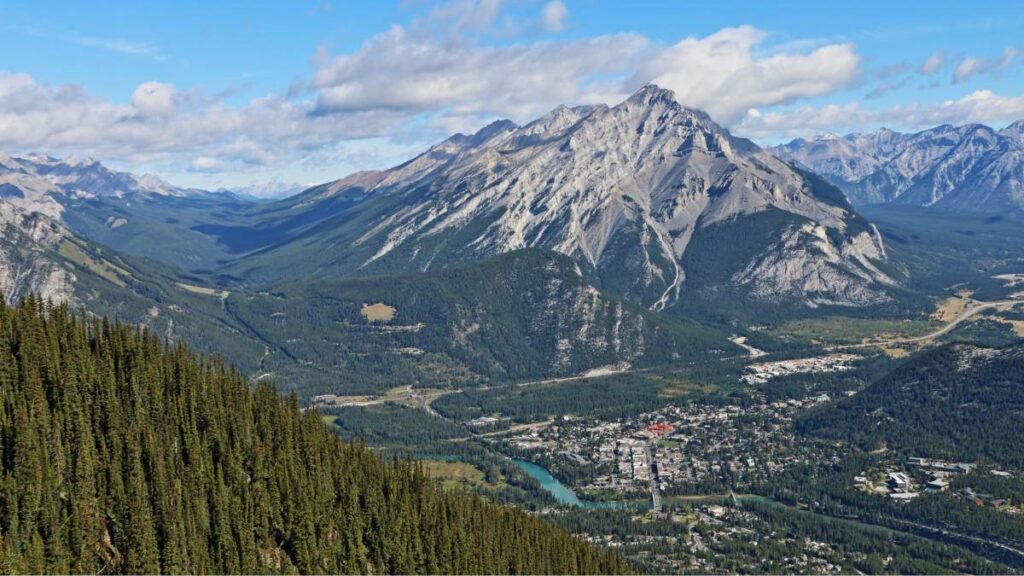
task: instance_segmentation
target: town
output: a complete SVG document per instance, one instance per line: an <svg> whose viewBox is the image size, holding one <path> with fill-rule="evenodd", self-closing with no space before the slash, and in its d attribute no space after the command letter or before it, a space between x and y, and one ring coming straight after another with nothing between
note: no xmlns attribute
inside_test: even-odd
<svg viewBox="0 0 1024 576"><path fill-rule="evenodd" d="M812 449L796 441L791 424L794 412L829 401L828 395L822 394L800 400L764 402L752 406L692 404L667 407L633 417L607 421L567 418L494 441L501 444L499 450L542 461L556 469L563 465L574 470L577 484L572 487L583 495L612 498L648 493L656 500L659 494L688 494L746 486L765 481L790 465L820 457L820 449Z"/></svg>
<svg viewBox="0 0 1024 576"><path fill-rule="evenodd" d="M746 371L740 378L742 382L748 385L755 385L764 384L774 378L788 375L806 373L821 373L845 371L851 369L853 363L862 359L862 356L851 354L834 354L830 355L753 364L747 366Z"/></svg>

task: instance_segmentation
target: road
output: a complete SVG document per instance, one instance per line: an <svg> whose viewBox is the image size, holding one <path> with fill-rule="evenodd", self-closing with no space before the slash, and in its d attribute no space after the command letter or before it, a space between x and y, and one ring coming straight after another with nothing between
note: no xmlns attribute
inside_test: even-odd
<svg viewBox="0 0 1024 576"><path fill-rule="evenodd" d="M1002 300L1004 301L982 302L969 308L948 324L928 334L915 337L903 337L880 341L865 342L865 343L836 346L830 349L847 349L920 343L934 340L952 331L959 325L982 312L992 309L1005 310L1023 302L1024 300Z"/></svg>
<svg viewBox="0 0 1024 576"><path fill-rule="evenodd" d="M662 499L660 491L657 484L657 476L655 473L656 464L653 455L652 442L647 442L646 447L647 460L650 470L650 477L649 486L651 494L652 504L652 513L660 513L662 510Z"/></svg>
<svg viewBox="0 0 1024 576"><path fill-rule="evenodd" d="M473 435L477 437L490 437L528 431L533 432L549 426L555 422L552 418L544 421L514 425L508 428L492 432L477 434Z"/></svg>

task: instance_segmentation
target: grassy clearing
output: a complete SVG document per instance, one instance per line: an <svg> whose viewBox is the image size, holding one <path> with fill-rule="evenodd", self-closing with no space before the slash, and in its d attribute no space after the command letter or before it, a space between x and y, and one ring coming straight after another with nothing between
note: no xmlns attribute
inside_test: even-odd
<svg viewBox="0 0 1024 576"><path fill-rule="evenodd" d="M66 240L61 242L58 250L60 255L80 265L84 266L106 280L120 287L128 286L122 276L131 278L131 273L104 260L97 260L82 250L76 243Z"/></svg>
<svg viewBox="0 0 1024 576"><path fill-rule="evenodd" d="M390 306L382 302L372 304L364 304L360 311L361 315L369 322L390 322L394 317L397 311L395 307Z"/></svg>
<svg viewBox="0 0 1024 576"><path fill-rule="evenodd" d="M994 321L1007 324L1011 326L1017 336L1024 338L1024 321L1020 320L1006 318L1001 316L996 315L987 317L986 318Z"/></svg>
<svg viewBox="0 0 1024 576"><path fill-rule="evenodd" d="M702 385L686 380L675 379L664 381L664 386L658 391L658 396L662 398L677 398L689 396L697 392L708 393L715 391L716 387L712 385Z"/></svg>
<svg viewBox="0 0 1024 576"><path fill-rule="evenodd" d="M189 292L225 299L230 295L229 291L215 289L197 286L179 282L178 281L177 286Z"/></svg>
<svg viewBox="0 0 1024 576"><path fill-rule="evenodd" d="M770 330L773 335L783 340L807 341L824 345L847 344L859 344L869 340L923 336L938 328L940 324L928 321L907 319L898 320L857 318L834 316L832 317L792 320Z"/></svg>
<svg viewBox="0 0 1024 576"><path fill-rule="evenodd" d="M932 319L944 323L952 322L965 313L970 306L975 302L972 298L974 292L965 290L960 292L957 296L947 298L936 303L936 309L931 316Z"/></svg>
<svg viewBox="0 0 1024 576"><path fill-rule="evenodd" d="M488 483L483 471L468 463L455 461L423 460L423 465L430 476L441 483L446 488L484 488L490 490L499 490L506 484L503 480L496 484Z"/></svg>

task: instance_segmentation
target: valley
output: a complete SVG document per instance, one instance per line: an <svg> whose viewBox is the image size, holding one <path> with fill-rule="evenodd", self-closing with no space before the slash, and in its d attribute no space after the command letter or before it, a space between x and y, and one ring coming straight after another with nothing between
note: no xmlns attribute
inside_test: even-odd
<svg viewBox="0 0 1024 576"><path fill-rule="evenodd" d="M623 559L641 573L1024 572L1024 462L1019 441L1020 343L1024 333L1024 230L1015 207L994 199L1004 214L954 210L962 201L951 195L934 207L916 202L924 184L903 182L902 156L876 159L880 170L853 181L816 147L762 148L678 102L674 93L648 84L616 105L558 107L523 125L506 120L445 139L404 163L319 184L277 201L255 202L230 193L188 189L108 169L97 162L30 155L3 160L7 199L0 199L0 288L11 305L36 293L92 318L104 317L178 350L208 353L225 376L287 397L287 408L332 441L341 438L435 488L440 498L469 496L527 511L530 519ZM314 566L298 554L284 551L279 566ZM949 460L956 473L914 463ZM990 137L999 150L1018 146L1002 135ZM986 156L985 170L1003 166Z"/></svg>

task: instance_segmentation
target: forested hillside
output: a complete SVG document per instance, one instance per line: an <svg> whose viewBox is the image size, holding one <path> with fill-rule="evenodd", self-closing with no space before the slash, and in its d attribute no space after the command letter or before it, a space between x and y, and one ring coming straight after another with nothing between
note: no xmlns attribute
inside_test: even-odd
<svg viewBox="0 0 1024 576"><path fill-rule="evenodd" d="M980 459L1003 465L1024 467L1024 453L1019 435L1024 423L1024 345L1014 345L999 349L984 348L962 344L954 344L916 356L856 395L808 412L796 420L797 430L817 436L849 440L868 450L884 447L909 452L919 456L951 458L973 461Z"/></svg>
<svg viewBox="0 0 1024 576"><path fill-rule="evenodd" d="M157 336L133 327L77 317L66 306L48 308L32 296L15 308L0 305L0 571L5 573L82 572L178 573L343 572L379 573L622 572L629 569L615 555L595 549L537 518L460 493L441 490L415 463L382 461L362 446L347 444L331 434L316 414L300 412L296 398L282 400L268 384L254 388L220 360L194 356L183 343L168 347Z"/></svg>
<svg viewBox="0 0 1024 576"><path fill-rule="evenodd" d="M661 365L698 358L715 349L721 356L743 353L722 335L693 323L656 315L633 304L609 296L590 285L578 266L569 257L548 250L526 249L437 272L328 281L307 280L284 285L269 293L233 294L226 303L231 314L274 346L262 366L287 386L295 386L301 395L377 393L403 383L421 386L452 386L575 375L600 366L626 364L636 367Z"/></svg>

